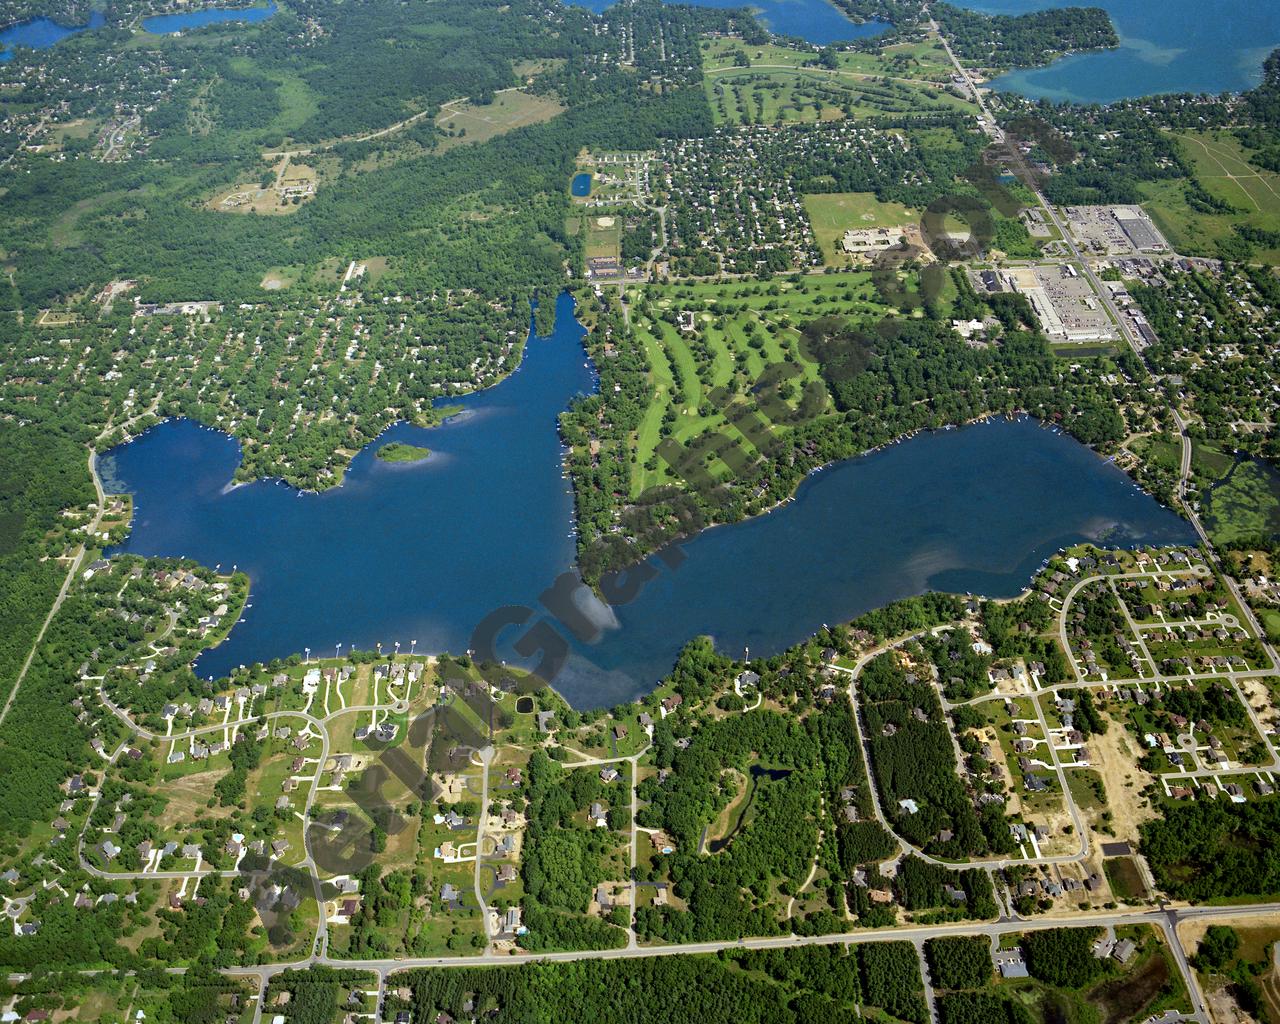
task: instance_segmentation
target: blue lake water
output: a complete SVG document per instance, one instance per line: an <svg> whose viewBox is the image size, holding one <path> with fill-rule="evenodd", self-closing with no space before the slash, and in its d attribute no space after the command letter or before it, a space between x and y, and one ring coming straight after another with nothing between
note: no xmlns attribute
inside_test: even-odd
<svg viewBox="0 0 1280 1024"><path fill-rule="evenodd" d="M240 454L233 439L188 421L170 421L103 457L100 466L108 490L135 493L134 531L121 549L147 555L177 555L250 573L253 605L225 643L204 656L196 667L204 675L222 675L234 666L310 649L418 642L418 652L465 651L480 620L501 606L539 607L538 596L573 564L572 508L555 416L573 397L595 387L569 299L561 297L555 333L529 342L522 367L501 385L461 400L465 415L431 431L398 424L357 456L339 489L304 495L274 481L229 488ZM563 625L554 627L574 644L572 658L554 684L578 706L605 705L645 692L668 671L681 646L696 634L711 634L728 653L775 654L821 627L929 588L1012 597L1055 549L1090 538L1118 544L1194 542L1189 526L1132 485L1124 474L1073 440L1028 420L1001 421L918 437L812 475L791 502L763 518L707 531L683 545L686 561L675 569L662 568L631 603L617 608L599 643L582 644ZM393 440L429 446L433 455L423 463L385 463L373 457L377 446ZM507 646L547 615L541 612L502 635Z"/></svg>
<svg viewBox="0 0 1280 1024"><path fill-rule="evenodd" d="M278 6L272 1L267 7L257 6L242 8L230 8L214 7L173 14L155 16L143 19L142 26L145 31L154 34L169 34L226 22L256 23L266 20L277 12Z"/></svg>
<svg viewBox="0 0 1280 1024"><path fill-rule="evenodd" d="M105 23L103 14L94 10L87 25L75 27L63 26L47 18L37 18L7 27L0 31L0 62L12 59L11 48L18 46L34 49L45 49L70 36L86 30L99 27Z"/></svg>
<svg viewBox="0 0 1280 1024"><path fill-rule="evenodd" d="M1037 98L1103 103L1125 98L1169 92L1217 93L1251 88L1260 82L1262 60L1280 44L1280 4L1272 0L1089 0L1089 4L1107 9L1121 38L1121 47L1111 51L1070 56L1044 68L1008 73L993 80L993 87ZM1016 14L1053 7L1070 6L1078 0L955 0L962 6L990 13Z"/></svg>
<svg viewBox="0 0 1280 1024"><path fill-rule="evenodd" d="M589 173L583 172L575 175L571 183L571 194L575 197L585 197L590 195L593 176Z"/></svg>
<svg viewBox="0 0 1280 1024"><path fill-rule="evenodd" d="M847 41L878 35L889 27L887 23L873 21L862 23L851 22L844 14L826 0L685 0L693 5L726 9L746 6L750 8L767 28L778 34L802 38L816 45L825 45L839 41ZM573 0L574 4L599 13L611 7L616 0Z"/></svg>

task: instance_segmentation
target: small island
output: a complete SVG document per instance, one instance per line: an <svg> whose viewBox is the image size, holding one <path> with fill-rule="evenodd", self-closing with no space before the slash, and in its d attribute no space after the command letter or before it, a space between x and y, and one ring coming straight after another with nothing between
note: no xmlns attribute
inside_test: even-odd
<svg viewBox="0 0 1280 1024"><path fill-rule="evenodd" d="M397 442L391 442L378 449L375 455L379 460L390 462L416 462L424 460L431 454L428 448Z"/></svg>

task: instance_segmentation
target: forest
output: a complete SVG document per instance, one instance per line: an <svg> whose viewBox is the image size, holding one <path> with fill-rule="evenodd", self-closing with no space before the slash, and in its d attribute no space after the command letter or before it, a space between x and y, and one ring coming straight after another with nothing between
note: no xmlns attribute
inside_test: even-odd
<svg viewBox="0 0 1280 1024"><path fill-rule="evenodd" d="M764 951L733 951L714 956L671 956L521 965L501 968L462 968L446 971L419 970L410 974L415 1020L435 1020L440 1013L462 1020L464 1004L497 1024L542 1020L580 1020L582 1006L592 1007L592 1020L601 1024L643 1021L680 1024L853 1024L880 1009L910 1024L925 1024L927 1014L916 953L908 942L887 942L856 946L816 946Z"/></svg>
<svg viewBox="0 0 1280 1024"><path fill-rule="evenodd" d="M6 626L0 633L0 680L4 680L4 699L31 647L36 635L66 573L66 565L56 559L69 551L78 540L54 528L63 509L84 508L96 499L87 467L87 451L72 440L0 422L0 619ZM76 520L87 523L87 514Z"/></svg>
<svg viewBox="0 0 1280 1024"><path fill-rule="evenodd" d="M1242 804L1200 801L1166 805L1161 816L1141 826L1141 848L1161 888L1174 898L1197 902L1244 897L1272 900L1280 890L1280 802L1250 800Z"/></svg>

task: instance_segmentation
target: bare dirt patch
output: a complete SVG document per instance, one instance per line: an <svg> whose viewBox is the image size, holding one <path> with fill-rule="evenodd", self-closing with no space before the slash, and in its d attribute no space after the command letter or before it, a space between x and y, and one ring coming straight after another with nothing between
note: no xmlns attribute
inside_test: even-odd
<svg viewBox="0 0 1280 1024"><path fill-rule="evenodd" d="M215 817L227 817L232 808L216 806L210 808L206 805L213 796L213 786L225 773L224 768L185 775L164 784L163 794L169 801L158 823L163 828L191 821L199 814Z"/></svg>
<svg viewBox="0 0 1280 1024"><path fill-rule="evenodd" d="M1106 733L1089 739L1097 767L1101 773L1106 793L1107 808L1112 814L1111 827L1117 839L1134 841L1138 839L1140 824L1155 817L1157 812L1146 804L1141 792L1150 777L1137 766L1138 752L1135 740L1119 723L1112 721Z"/></svg>

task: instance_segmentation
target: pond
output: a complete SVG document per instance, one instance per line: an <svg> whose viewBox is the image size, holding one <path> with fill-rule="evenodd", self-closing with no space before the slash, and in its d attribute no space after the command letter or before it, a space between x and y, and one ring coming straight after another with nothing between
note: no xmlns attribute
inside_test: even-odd
<svg viewBox="0 0 1280 1024"><path fill-rule="evenodd" d="M188 30L226 22L255 23L263 21L274 15L278 9L276 3L272 2L266 6L253 6L245 8L231 8L213 7L173 14L155 16L143 19L142 26L145 31L154 34L173 34Z"/></svg>
<svg viewBox="0 0 1280 1024"><path fill-rule="evenodd" d="M731 827L724 836L706 843L706 851L714 854L723 851L740 832L748 820L762 780L777 781L787 777L790 773L790 769L773 769L757 764L752 764L749 769L748 789L742 804L730 817Z"/></svg>
<svg viewBox="0 0 1280 1024"><path fill-rule="evenodd" d="M586 197L590 195L592 184L592 175L587 172L582 172L575 175L571 183L571 194L575 197Z"/></svg>
<svg viewBox="0 0 1280 1024"><path fill-rule="evenodd" d="M816 45L825 45L835 42L865 38L881 34L890 26L886 23L877 21L857 23L851 21L827 0L757 0L747 3L742 0L689 0L692 5L726 9L749 7L769 30L781 35L801 38ZM577 4L599 13L611 7L616 0L585 0Z"/></svg>
<svg viewBox="0 0 1280 1024"><path fill-rule="evenodd" d="M1115 50L1068 56L1044 68L1015 71L995 78L994 88L1021 93L1035 99L1104 103L1126 98L1169 92L1217 93L1251 88L1260 82L1263 59L1280 44L1280 4L1270 0L1218 0L1210 6L1199 0L1091 0L1091 4L1108 10L1122 42ZM1016 14L1053 7L1077 6L1076 0L957 0L958 5L985 12Z"/></svg>
<svg viewBox="0 0 1280 1024"><path fill-rule="evenodd" d="M0 62L12 59L12 48L20 46L35 49L46 49L65 38L87 30L101 27L105 22L102 12L94 11L86 25L75 27L63 26L47 18L41 17L15 24L0 30Z"/></svg>
<svg viewBox="0 0 1280 1024"><path fill-rule="evenodd" d="M466 413L430 430L397 424L355 457L340 487L320 494L300 493L276 481L230 487L240 454L235 440L190 421L169 421L99 460L106 488L135 494L135 528L121 549L147 555L186 556L227 571L234 565L252 576L251 606L227 640L196 663L201 675L223 675L235 666L301 651L416 641L418 652L465 652L479 623L497 609L525 606L526 625L503 632L500 655L517 661L509 646L540 622L571 642L572 656L552 682L577 707L607 705L647 692L670 668L682 645L698 634L710 634L728 654L770 655L804 639L826 623L841 622L893 600L932 589L1014 596L1055 549L1089 539L1122 545L1192 543L1188 524L1141 491L1119 470L1067 436L1027 420L997 421L913 438L811 475L792 502L756 520L706 531L682 546L686 561L675 570L664 568L627 605L587 609L604 630L594 643L584 643L541 608L540 597L574 564L573 506L555 419L568 402L596 386L570 299L562 295L552 336L529 339L522 367L500 385L458 400ZM394 440L431 448L432 458L420 463L384 463L375 449Z"/></svg>
<svg viewBox="0 0 1280 1024"><path fill-rule="evenodd" d="M1219 457L1225 460L1230 458L1229 467L1205 491L1202 498L1203 509L1202 516L1203 524L1216 544L1224 544L1256 538L1271 538L1280 535L1280 470L1263 460L1242 455Z"/></svg>

